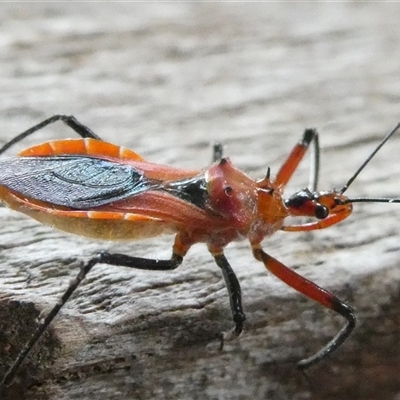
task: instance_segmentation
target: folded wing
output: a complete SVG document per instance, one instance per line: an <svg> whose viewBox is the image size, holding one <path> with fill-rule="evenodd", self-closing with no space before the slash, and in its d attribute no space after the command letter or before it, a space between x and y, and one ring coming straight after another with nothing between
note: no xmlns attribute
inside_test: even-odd
<svg viewBox="0 0 400 400"><path fill-rule="evenodd" d="M68 156L30 157L19 157L0 160L0 184L11 190L29 198L60 206L83 210L108 204L146 191L156 186L139 171L130 165L117 163L102 159L88 156Z"/></svg>

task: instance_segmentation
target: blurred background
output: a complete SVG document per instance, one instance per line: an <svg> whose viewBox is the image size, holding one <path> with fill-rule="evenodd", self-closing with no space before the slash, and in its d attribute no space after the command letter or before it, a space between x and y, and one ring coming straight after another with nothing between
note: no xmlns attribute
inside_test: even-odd
<svg viewBox="0 0 400 400"><path fill-rule="evenodd" d="M199 3L21 3L13 2L0 4L0 144L53 114L72 114L104 139L133 149L150 161L186 168L205 168L211 161L211 143L220 140L234 163L255 178L261 178L269 165L273 175L307 127L319 128L322 150L321 189L341 188L380 140L400 119L400 45L399 4L354 2ZM33 357L27 370L41 385L24 384L10 392L10 398L51 399L249 399L400 399L400 290L399 205L371 204L356 207L354 215L340 226L309 234L276 233L264 246L273 255L354 306L360 321L355 334L332 358L312 369L307 380L286 363L311 354L332 337L344 322L276 281L253 259L246 243L235 244L226 252L242 284L244 305L249 320L242 338L222 352L205 350L218 332L230 328L229 304L221 275L202 244L192 249L181 269L170 274L153 275L99 266L63 311L49 334L60 344L42 365ZM105 248L141 256L170 257L171 236L140 244L96 243L51 230L1 207L1 240L0 293L3 304L3 329L9 329L10 299L33 305L38 312L53 304L77 271L75 261ZM400 136L388 143L349 189L349 196L399 196ZM27 139L10 152L47 140L75 135L59 122ZM309 164L304 162L288 192L307 186ZM25 321L27 338L35 320L28 309ZM25 337L3 336L3 349ZM13 355L2 349L2 372ZM45 374L53 361L52 375Z"/></svg>

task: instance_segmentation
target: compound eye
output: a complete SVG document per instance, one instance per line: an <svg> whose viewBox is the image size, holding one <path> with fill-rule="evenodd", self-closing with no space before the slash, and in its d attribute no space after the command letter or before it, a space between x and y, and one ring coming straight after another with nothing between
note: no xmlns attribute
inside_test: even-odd
<svg viewBox="0 0 400 400"><path fill-rule="evenodd" d="M315 208L315 217L319 219L324 219L329 215L329 211L327 207L323 205L319 204L317 204Z"/></svg>

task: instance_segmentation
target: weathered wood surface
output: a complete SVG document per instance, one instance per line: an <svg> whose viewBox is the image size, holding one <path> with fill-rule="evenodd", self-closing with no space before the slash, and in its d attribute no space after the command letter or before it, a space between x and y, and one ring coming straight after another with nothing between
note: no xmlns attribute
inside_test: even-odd
<svg viewBox="0 0 400 400"><path fill-rule="evenodd" d="M400 118L400 33L398 4L322 3L224 4L220 3L138 4L76 3L1 4L0 61L1 143L56 112L72 114L107 140L133 148L151 161L192 168L209 164L212 141L223 141L232 160L255 178L263 175L269 165L274 173L307 126L319 127L323 151L321 188L341 187L379 140ZM400 252L399 205L371 204L355 207L354 215L339 226L309 234L279 233L265 242L265 248L276 257L353 305L359 318L356 331L337 353L308 372L311 387L293 366L293 361L311 354L330 339L343 323L341 318L297 294L266 273L262 265L253 260L246 243L232 244L226 252L241 282L247 322L243 336L219 353L215 335L232 327L226 290L220 272L201 244L192 249L180 269L170 273L148 273L103 265L96 267L53 324L52 328L20 372L27 375L4 396L10 399L320 399L393 399L400 394ZM171 236L139 243L99 243L54 231L1 207L0 300L0 373L33 331L38 312L50 309L75 274L80 261L104 248L139 256L170 257ZM381 152L349 190L348 195L400 196L399 134ZM60 123L27 140L24 147L51 138L71 136ZM308 182L308 164L304 163L291 188L300 188ZM26 390L34 377L40 384Z"/></svg>

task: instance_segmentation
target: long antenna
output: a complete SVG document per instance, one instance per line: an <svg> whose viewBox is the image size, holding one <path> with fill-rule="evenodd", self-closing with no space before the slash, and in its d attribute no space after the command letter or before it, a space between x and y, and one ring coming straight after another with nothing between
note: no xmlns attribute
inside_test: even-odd
<svg viewBox="0 0 400 400"><path fill-rule="evenodd" d="M400 127L400 123L398 123L393 130L386 135L386 136L370 155L363 163L349 180L343 187L340 191L341 192L338 193L343 194L357 177L360 173L375 155L380 149L390 138ZM360 201L362 200L357 200Z"/></svg>
<svg viewBox="0 0 400 400"><path fill-rule="evenodd" d="M340 204L354 203L357 202L369 202L392 203L400 203L400 198L347 198L341 201L340 200Z"/></svg>

